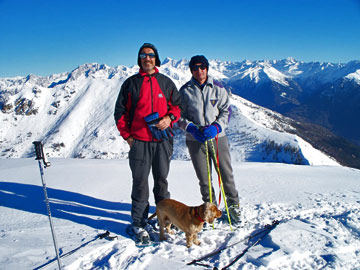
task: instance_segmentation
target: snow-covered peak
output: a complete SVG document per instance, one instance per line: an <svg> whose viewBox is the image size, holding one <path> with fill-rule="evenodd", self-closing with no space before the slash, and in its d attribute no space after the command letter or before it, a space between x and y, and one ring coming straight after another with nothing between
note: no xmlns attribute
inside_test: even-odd
<svg viewBox="0 0 360 270"><path fill-rule="evenodd" d="M175 65L176 61L171 58L167 57L166 57L161 64L162 65L170 64L171 65Z"/></svg>
<svg viewBox="0 0 360 270"><path fill-rule="evenodd" d="M47 77L33 76L0 79L0 90L1 120L3 127L0 132L0 140L3 146L2 157L25 157L31 154L31 141L35 139L44 139L51 144L53 150L50 155L60 157L90 157L109 158L126 156L127 146L120 138L113 121L113 108L119 90L123 81L128 77L138 72L138 66L128 67L124 66L110 67L104 64L92 63L87 63L76 68L68 73L55 74ZM354 61L347 65L343 64L329 65L317 63L307 63L299 62L294 59L288 59L277 61L249 61L237 62L210 60L210 74L226 83L244 81L259 83L266 82L280 86L282 98L291 98L287 91L294 85L294 81L303 79L310 83L345 77L359 83L360 61ZM299 141L293 138L285 139L272 132L279 130L279 116L260 122L262 111L258 109L246 115L240 114L242 120L249 122L243 132L254 139L260 145L266 145L269 140L276 142L283 146L286 140L293 142ZM186 59L176 60L166 57L159 71L170 77L179 88L192 77ZM234 111L247 112L246 106L254 106L244 101L233 103ZM184 145L175 152L176 158L188 158ZM233 153L241 153L249 141L244 141L233 149ZM250 125L261 126L261 129L268 130L270 135L259 137L258 129ZM243 153L235 158L238 160L249 160L249 156ZM245 126L241 121L236 119L232 122L237 126ZM240 129L234 129L232 133L233 138L237 138ZM266 151L249 147L250 151L259 151L265 155ZM289 154L283 162L292 162ZM292 149L299 147L295 142ZM255 134L247 132L253 129ZM314 162L310 159L309 163Z"/></svg>
<svg viewBox="0 0 360 270"><path fill-rule="evenodd" d="M75 80L82 76L88 77L89 76L94 76L94 77L98 75L103 76L104 74L108 74L108 72L111 68L108 66L104 64L92 63L88 63L83 65L82 65L73 70L70 74L70 78L73 80Z"/></svg>
<svg viewBox="0 0 360 270"><path fill-rule="evenodd" d="M356 70L355 72L351 73L344 77L350 80L354 80L356 83L360 85L360 69Z"/></svg>
<svg viewBox="0 0 360 270"><path fill-rule="evenodd" d="M286 63L289 65L296 64L298 62L295 58L291 57L287 57L286 59Z"/></svg>
<svg viewBox="0 0 360 270"><path fill-rule="evenodd" d="M271 80L285 86L289 86L289 84L287 80L287 76L276 69L270 65L266 65L264 68L264 71Z"/></svg>

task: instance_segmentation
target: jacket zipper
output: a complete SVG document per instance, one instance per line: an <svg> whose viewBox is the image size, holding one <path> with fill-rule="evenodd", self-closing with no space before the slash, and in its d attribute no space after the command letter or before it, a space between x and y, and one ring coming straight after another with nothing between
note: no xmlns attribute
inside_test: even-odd
<svg viewBox="0 0 360 270"><path fill-rule="evenodd" d="M203 114L205 126L207 125L206 119L205 115L206 117L206 110L205 101L204 92L205 86L202 90L199 88L202 94L203 104Z"/></svg>
<svg viewBox="0 0 360 270"><path fill-rule="evenodd" d="M153 91L152 80L151 79L152 75L149 75L150 86L151 96L151 112L153 113L154 112L153 109Z"/></svg>
<svg viewBox="0 0 360 270"><path fill-rule="evenodd" d="M152 75L149 75L150 86L151 96L151 113L154 113L153 106L153 90L152 81L151 79ZM155 141L153 137L152 135L152 141Z"/></svg>

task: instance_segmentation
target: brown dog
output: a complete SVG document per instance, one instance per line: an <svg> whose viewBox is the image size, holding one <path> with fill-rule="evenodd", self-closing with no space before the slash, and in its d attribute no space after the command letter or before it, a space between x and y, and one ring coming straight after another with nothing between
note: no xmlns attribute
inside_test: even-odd
<svg viewBox="0 0 360 270"><path fill-rule="evenodd" d="M160 228L160 240L166 240L164 229L166 228L167 233L173 234L170 228L171 224L175 225L176 227L185 232L186 238L187 247L189 248L192 244L200 245L200 242L197 237L197 234L202 230L204 222L213 223L214 219L221 217L222 213L214 204L210 203L205 203L199 206L195 207L189 207L182 203L175 200L169 199L164 199L156 205L156 213L152 215L149 219L150 219L157 215Z"/></svg>

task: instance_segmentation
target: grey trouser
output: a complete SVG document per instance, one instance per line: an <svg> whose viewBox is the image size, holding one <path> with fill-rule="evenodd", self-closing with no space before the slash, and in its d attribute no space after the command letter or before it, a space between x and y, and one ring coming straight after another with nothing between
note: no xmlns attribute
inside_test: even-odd
<svg viewBox="0 0 360 270"><path fill-rule="evenodd" d="M169 172L170 162L173 151L173 140L171 139L167 141L155 142L148 142L135 140L129 152L129 162L132 173L133 180L131 197L132 199L132 203L131 216L133 221L133 225L142 227L146 225L149 209L149 188L148 179L151 168L154 180L154 186L153 191L156 204L164 198L170 198L170 194L168 190L168 186L167 177Z"/></svg>
<svg viewBox="0 0 360 270"><path fill-rule="evenodd" d="M221 176L226 197L228 205L239 204L239 200L238 193L236 189L233 174L231 163L231 159L229 150L228 141L226 135L218 138L218 146L220 169ZM198 178L199 179L200 191L202 195L202 199L205 203L210 201L209 189L208 182L209 182L208 178L207 157L206 152L205 143L201 143L197 141L186 140L186 144L188 148L195 171ZM216 154L214 155L212 143L216 152L216 143L215 139L210 140L212 141L208 141L208 145L209 159L216 163ZM212 187L212 200L215 204L216 199L214 190ZM211 173L212 163L210 160L210 171Z"/></svg>

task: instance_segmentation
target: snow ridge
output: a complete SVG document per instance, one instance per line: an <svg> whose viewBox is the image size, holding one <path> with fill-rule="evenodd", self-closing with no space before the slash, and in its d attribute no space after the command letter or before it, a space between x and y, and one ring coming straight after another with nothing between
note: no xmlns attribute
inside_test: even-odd
<svg viewBox="0 0 360 270"><path fill-rule="evenodd" d="M0 103L1 109L0 118L3 127L0 131L0 141L2 145L1 157L5 158L14 157L29 157L33 155L32 140L42 140L50 157L79 158L127 158L128 144L118 135L113 118L113 109L118 92L124 80L138 71L138 66L128 67L124 66L110 67L104 64L90 63L81 66L68 73L56 74L46 77L32 76L0 79ZM285 117L243 99L236 95L231 95L231 101L233 114L227 130L230 141L232 158L237 161L261 161L303 164L337 164L333 160L313 148L296 136L286 132L293 129ZM306 65L314 66L320 71L322 67L352 70L352 68L342 65L311 63L306 64L292 59L279 61L265 61L223 62L216 60L210 60L210 74L221 80L243 79L260 80L263 76L283 86L289 86L288 79L296 75L303 76ZM191 76L188 67L188 60L175 61L167 57L162 64L160 71L170 77L179 89ZM189 155L186 149L182 132L176 130L174 159L189 160ZM359 62L354 61L350 66L358 66ZM348 75L348 79L353 79L355 75Z"/></svg>

